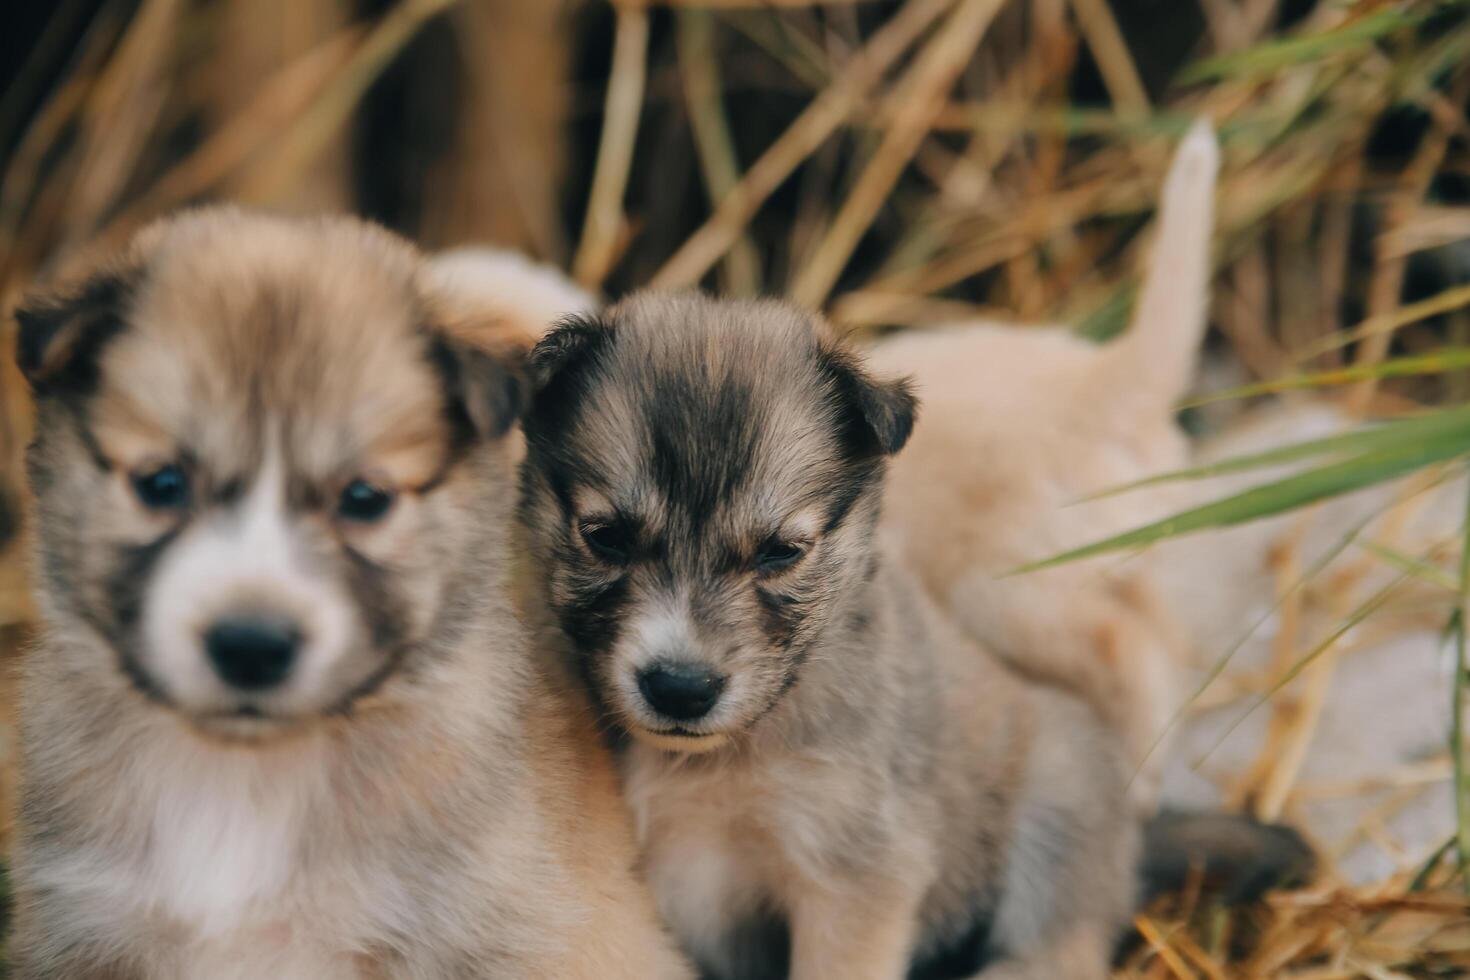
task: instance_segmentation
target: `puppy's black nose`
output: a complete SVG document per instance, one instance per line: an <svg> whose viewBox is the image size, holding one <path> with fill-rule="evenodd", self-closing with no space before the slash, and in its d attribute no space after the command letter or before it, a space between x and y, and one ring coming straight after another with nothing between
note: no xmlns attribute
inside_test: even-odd
<svg viewBox="0 0 1470 980"><path fill-rule="evenodd" d="M717 702L725 683L724 678L706 669L692 665L662 664L644 670L638 674L639 688L650 706L662 715L678 721L693 721L706 715Z"/></svg>
<svg viewBox="0 0 1470 980"><path fill-rule="evenodd" d="M216 673L227 683L236 688L247 691L258 691L278 685L287 677L294 663L300 643L300 631L288 621L264 617L239 617L219 620L209 628L204 637L205 648Z"/></svg>

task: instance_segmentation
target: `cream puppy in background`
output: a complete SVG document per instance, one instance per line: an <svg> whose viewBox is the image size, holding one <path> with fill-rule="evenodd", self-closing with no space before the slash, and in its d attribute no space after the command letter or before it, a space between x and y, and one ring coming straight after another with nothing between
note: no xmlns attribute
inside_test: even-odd
<svg viewBox="0 0 1470 980"><path fill-rule="evenodd" d="M1180 703L1176 677L1187 640L1161 596L1156 557L1147 553L1120 563L1116 556L1013 576L1019 567L1171 514L1190 499L1171 484L1084 503L1088 496L1189 464L1189 443L1175 421L1175 407L1192 380L1205 323L1218 149L1209 126L1200 122L1183 140L1165 182L1147 276L1125 335L1099 346L1060 328L976 324L931 332L904 334L876 345L869 355L876 370L910 376L926 412L907 450L893 461L884 519L931 595L975 637L1020 670L1084 694L1125 736L1132 761L1141 765ZM1163 753L1155 753L1131 789L1136 802L1146 813L1154 808Z"/></svg>
<svg viewBox="0 0 1470 980"><path fill-rule="evenodd" d="M505 324L476 324L442 294L409 244L352 219L292 221L212 208L150 226L123 253L79 278L28 297L19 311L19 360L38 397L37 435L28 460L37 505L36 579L45 630L23 663L21 803L14 860L15 932L8 951L16 980L470 980L474 978L688 978L634 870L634 844L607 756L581 700L558 671L533 659L508 597L508 531L516 486L512 429L526 396L518 362L481 343Z"/></svg>

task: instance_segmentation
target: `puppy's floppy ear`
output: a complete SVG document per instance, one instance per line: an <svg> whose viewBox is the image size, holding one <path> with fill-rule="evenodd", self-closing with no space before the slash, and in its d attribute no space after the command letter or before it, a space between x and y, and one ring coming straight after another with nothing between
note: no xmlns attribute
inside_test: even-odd
<svg viewBox="0 0 1470 980"><path fill-rule="evenodd" d="M917 416L918 402L908 378L878 379L870 375L852 352L831 343L823 343L819 351L822 367L828 378L836 405L844 443L855 456L890 456L900 451L909 439Z"/></svg>
<svg viewBox="0 0 1470 980"><path fill-rule="evenodd" d="M573 314L558 321L530 352L528 363L533 383L538 393L545 390L560 375L591 357L612 338L613 325L593 314Z"/></svg>
<svg viewBox="0 0 1470 980"><path fill-rule="evenodd" d="M432 331L431 355L443 379L453 413L479 438L493 439L504 435L523 415L529 400L529 390L521 354L512 350L498 351L475 345L440 331Z"/></svg>
<svg viewBox="0 0 1470 980"><path fill-rule="evenodd" d="M612 339L613 331L611 324L593 314L576 314L562 319L534 346L527 359L534 391L525 426L528 442L533 452L546 449L558 442L558 434L566 430L578 409L587 382L584 367L593 361Z"/></svg>
<svg viewBox="0 0 1470 980"><path fill-rule="evenodd" d="M37 292L27 297L14 313L19 326L16 357L19 368L38 394L64 388L86 388L96 381L96 361L105 343L123 329L127 306L141 274L140 268L106 268L81 281L54 290Z"/></svg>

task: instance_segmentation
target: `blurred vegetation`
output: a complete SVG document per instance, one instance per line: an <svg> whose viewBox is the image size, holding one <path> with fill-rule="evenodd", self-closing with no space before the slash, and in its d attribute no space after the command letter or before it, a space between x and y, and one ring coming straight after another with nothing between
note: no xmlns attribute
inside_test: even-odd
<svg viewBox="0 0 1470 980"><path fill-rule="evenodd" d="M1470 6L1461 0L671 0L661 3L551 0L61 0L10 5L0 37L0 306L86 250L115 245L153 216L194 202L225 199L290 211L356 210L436 248L473 240L503 243L555 263L609 296L647 284L789 294L857 332L932 326L976 315L1071 322L1100 337L1123 324L1146 243L1148 220L1173 140L1200 114L1215 120L1225 147L1210 347L1238 369L1242 399L1300 387L1326 391L1360 416L1408 417L1386 428L1291 452L1321 467L1113 545L1241 520L1426 467L1463 467L1470 445L1463 400L1470 387ZM1186 907L1140 923L1144 941L1128 970L1135 976L1357 976L1342 950L1384 976L1466 976L1466 936L1435 929L1465 906L1416 896L1452 871L1445 861L1381 894L1298 898L1223 922ZM0 362L0 550L23 515L19 462L30 419L24 389L7 355ZM33 619L17 543L0 552L0 650L14 650ZM1414 556L1399 556L1410 574L1432 575ZM13 735L1 729L0 758L13 754ZM0 794L9 795L10 766L0 766ZM1464 596L1465 567L1448 581Z"/></svg>

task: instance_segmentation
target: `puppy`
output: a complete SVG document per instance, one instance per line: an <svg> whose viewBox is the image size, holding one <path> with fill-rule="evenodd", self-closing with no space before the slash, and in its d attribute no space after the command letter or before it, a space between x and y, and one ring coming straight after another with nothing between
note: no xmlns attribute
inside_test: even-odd
<svg viewBox="0 0 1470 980"><path fill-rule="evenodd" d="M1119 740L1080 698L1018 678L934 609L919 583L880 539L877 522L887 460L905 445L915 419L915 400L905 382L876 379L811 316L776 302L719 302L691 295L642 295L552 331L532 353L537 389L527 423L523 515L545 603L597 705L620 734L624 786L662 913L705 971L716 977L877 978L960 976L1039 979L1104 977L1114 938L1133 908L1137 827L1124 800L1130 767Z"/></svg>
<svg viewBox="0 0 1470 980"><path fill-rule="evenodd" d="M525 392L518 368L446 327L418 254L388 233L348 219L291 222L222 208L186 214L143 231L124 254L74 282L29 298L19 311L19 361L38 398L37 434L28 459L37 512L36 576L45 634L22 665L22 802L13 871L16 905L11 976L76 980L573 978L689 976L632 869L636 853L611 766L575 693L555 671L534 669L506 593L507 536L516 481L506 438Z"/></svg>
<svg viewBox="0 0 1470 980"><path fill-rule="evenodd" d="M924 334L907 334L877 345L870 357L880 371L911 376L926 407L926 422L893 466L885 519L931 595L975 638L1024 672L1081 693L1124 734L1134 767L1143 765L1179 704L1176 676L1189 644L1161 595L1160 569L1153 554L1072 564L1022 575L1008 575L1018 567L1164 517L1190 502L1174 484L1086 502L1090 495L1188 465L1190 448L1173 415L1191 380L1205 323L1218 149L1207 123L1191 130L1177 153L1165 185L1151 264L1129 329L1118 341L1098 346L1063 330L979 324ZM1164 753L1156 751L1130 789L1136 805L1145 813L1153 811Z"/></svg>

